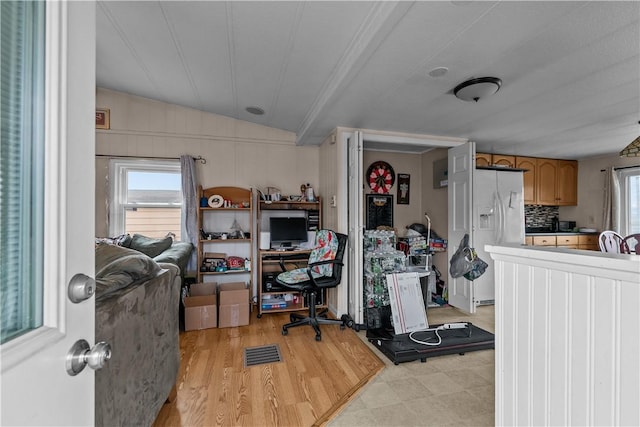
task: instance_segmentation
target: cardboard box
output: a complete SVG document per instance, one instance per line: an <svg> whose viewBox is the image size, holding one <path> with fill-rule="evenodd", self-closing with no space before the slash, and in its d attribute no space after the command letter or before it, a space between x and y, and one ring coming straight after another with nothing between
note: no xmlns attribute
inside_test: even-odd
<svg viewBox="0 0 640 427"><path fill-rule="evenodd" d="M184 298L185 331L193 330L197 330L217 327L217 297L216 292L218 283L212 282L210 283L204 283L192 284L190 287L190 295Z"/></svg>
<svg viewBox="0 0 640 427"><path fill-rule="evenodd" d="M219 317L218 328L242 326L249 324L249 317L250 309L249 305L250 299L249 290L245 283L241 282L235 282L231 283L218 284Z"/></svg>

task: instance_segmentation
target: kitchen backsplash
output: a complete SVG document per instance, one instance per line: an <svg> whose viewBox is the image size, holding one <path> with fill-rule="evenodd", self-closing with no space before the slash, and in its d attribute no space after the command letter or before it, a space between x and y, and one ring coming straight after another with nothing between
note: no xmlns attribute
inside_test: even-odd
<svg viewBox="0 0 640 427"><path fill-rule="evenodd" d="M525 227L552 227L552 219L559 216L559 206L530 205L525 205L524 209L525 219Z"/></svg>

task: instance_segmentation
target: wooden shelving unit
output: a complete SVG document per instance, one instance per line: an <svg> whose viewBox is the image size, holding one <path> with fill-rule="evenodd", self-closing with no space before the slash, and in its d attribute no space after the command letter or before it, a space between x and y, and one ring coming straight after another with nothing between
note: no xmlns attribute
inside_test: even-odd
<svg viewBox="0 0 640 427"><path fill-rule="evenodd" d="M229 201L229 207L220 207L200 206L198 210L198 228L209 237L201 236L198 243L198 273L197 278L198 282L204 282L207 276L247 275L247 282L250 283L251 270L246 268L232 269L228 268L223 271L211 271L212 266L208 265L205 271L205 254L214 255L225 254L225 258L235 256L245 259L251 266L253 255L254 240L253 225L253 199L251 190L238 187L213 187L204 189L199 185L198 192L201 201L216 195L221 196L225 201ZM231 227L234 221L238 222L247 237L241 238L234 236ZM221 259L223 257L208 256L207 258Z"/></svg>

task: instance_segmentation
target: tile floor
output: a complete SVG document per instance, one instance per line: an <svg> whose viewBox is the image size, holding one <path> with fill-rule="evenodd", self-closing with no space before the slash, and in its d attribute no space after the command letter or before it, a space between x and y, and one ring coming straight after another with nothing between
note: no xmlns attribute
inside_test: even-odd
<svg viewBox="0 0 640 427"><path fill-rule="evenodd" d="M485 350L470 352L463 355L451 355L428 358L426 364L417 360L396 365L369 343L366 338L366 331L361 331L357 334L376 352L386 365L383 371L370 383L327 425L333 427L380 426L494 426L494 350ZM494 333L494 306L480 306L475 315L469 315L451 307L429 308L427 317L430 324L438 324L450 322L466 321Z"/></svg>

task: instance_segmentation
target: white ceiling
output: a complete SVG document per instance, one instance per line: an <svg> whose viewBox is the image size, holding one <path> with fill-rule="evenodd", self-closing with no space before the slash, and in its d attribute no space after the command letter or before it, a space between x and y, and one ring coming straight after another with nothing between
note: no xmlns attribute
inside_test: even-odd
<svg viewBox="0 0 640 427"><path fill-rule="evenodd" d="M318 144L337 126L467 138L476 142L478 151L574 159L618 152L640 135L640 2L540 2L480 2L464 1L382 2L270 2L148 2L99 2L97 8L97 82L98 86L295 132L300 144ZM494 95L476 103L460 101L451 93L454 87L468 78L494 76L503 79L502 88ZM442 77L429 77L429 71L442 65L450 70ZM267 112L261 117L245 112L247 106L259 106Z"/></svg>

